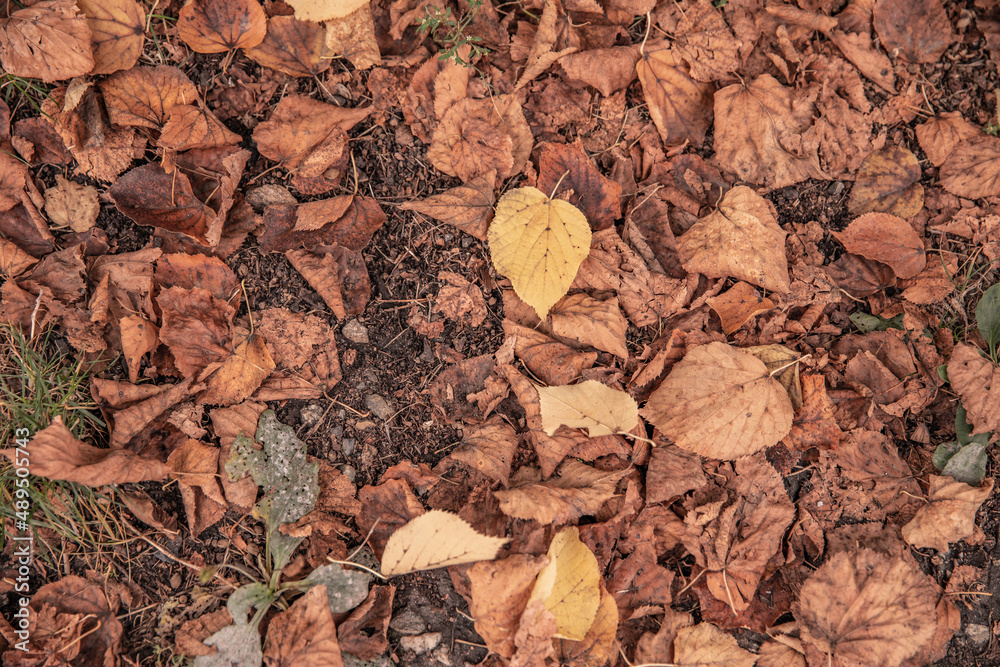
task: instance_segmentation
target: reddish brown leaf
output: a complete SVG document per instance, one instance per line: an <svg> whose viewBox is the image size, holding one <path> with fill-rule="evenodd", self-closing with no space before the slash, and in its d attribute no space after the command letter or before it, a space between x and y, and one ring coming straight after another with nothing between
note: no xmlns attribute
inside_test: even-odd
<svg viewBox="0 0 1000 667"><path fill-rule="evenodd" d="M265 36L267 29L266 15L257 0L188 0L178 13L177 31L180 38L193 50L200 53L220 53L239 48L251 48L261 43Z"/></svg>
<svg viewBox="0 0 1000 667"><path fill-rule="evenodd" d="M370 283L367 268L360 252L338 247L321 254L317 254L304 250L289 250L285 254L295 268L319 294L337 317L342 320L347 317L357 315L363 312L370 296Z"/></svg>
<svg viewBox="0 0 1000 667"><path fill-rule="evenodd" d="M955 111L935 116L926 122L916 126L915 130L920 146L934 166L941 166L956 147L963 142L981 136L981 129L963 119L961 112Z"/></svg>
<svg viewBox="0 0 1000 667"><path fill-rule="evenodd" d="M939 175L941 184L946 190L961 197L976 198L1000 195L1000 139L983 134L957 144L941 166Z"/></svg>
<svg viewBox="0 0 1000 667"><path fill-rule="evenodd" d="M167 66L138 67L114 74L100 83L100 89L104 97L111 122L116 125L146 127L158 129L166 123L170 110L177 105L194 104L199 98L197 90L185 74L176 68Z"/></svg>
<svg viewBox="0 0 1000 667"><path fill-rule="evenodd" d="M159 141L160 146L177 151L184 151L194 148L211 148L240 143L240 136L230 131L209 110L190 105L177 105L171 109L166 123L163 127Z"/></svg>
<svg viewBox="0 0 1000 667"><path fill-rule="evenodd" d="M127 70L135 65L142 51L146 26L144 12L135 0L78 0L77 5L87 18L87 22L92 34L92 45L95 64L90 74L108 74L122 70Z"/></svg>
<svg viewBox="0 0 1000 667"><path fill-rule="evenodd" d="M28 7L11 12L8 18L0 19L0 65L6 72L15 76L42 79L46 83L81 76L90 72L95 65L91 47L91 32L85 16L78 9L74 0L42 0Z"/></svg>
<svg viewBox="0 0 1000 667"><path fill-rule="evenodd" d="M504 491L498 491L494 493L500 503L501 510L509 516L522 519L533 519L543 524L559 524L573 521L581 516L596 514L602 504L612 496L618 481L626 471L607 472L590 467L574 459L569 459L558 468L558 476L545 481L541 481L541 470L522 468L517 479L511 479L511 489Z"/></svg>
<svg viewBox="0 0 1000 667"><path fill-rule="evenodd" d="M581 81L597 89L606 97L626 88L636 76L636 64L640 57L638 49L633 46L616 46L609 48L594 49L566 55L559 60L559 64L571 79Z"/></svg>
<svg viewBox="0 0 1000 667"><path fill-rule="evenodd" d="M843 232L834 232L834 236L851 252L888 265L898 277L905 278L913 277L923 269L926 263L923 241L913 228L903 219L887 213L868 213L856 218Z"/></svg>
<svg viewBox="0 0 1000 667"><path fill-rule="evenodd" d="M404 203L399 207L404 210L412 210L449 224L483 241L487 238L488 225L493 216L493 206L495 202L494 187L496 180L496 171L490 170L462 185L445 191L422 200Z"/></svg>
<svg viewBox="0 0 1000 667"><path fill-rule="evenodd" d="M313 587L286 611L279 614L270 622L264 648L264 659L266 664L272 667L293 667L297 665L308 664L317 667L343 667L343 661L337 639L337 630L330 610L326 585L318 585Z"/></svg>
<svg viewBox="0 0 1000 667"><path fill-rule="evenodd" d="M719 315L724 333L730 334L741 328L750 318L774 308L774 303L768 298L764 297L752 286L743 282L739 282L721 295L707 299L707 304Z"/></svg>
<svg viewBox="0 0 1000 667"><path fill-rule="evenodd" d="M213 370L229 357L233 348L232 319L236 311L227 303L216 298L207 290L197 287L190 289L172 287L161 292L157 298L157 303L163 312L160 338L172 351L177 366L186 377L194 377L209 368Z"/></svg>
<svg viewBox="0 0 1000 667"><path fill-rule="evenodd" d="M896 281L895 275L889 266L878 261L870 260L858 255L846 253L833 263L826 267L829 274L837 283L840 288L857 298L865 297L888 287L895 285Z"/></svg>
<svg viewBox="0 0 1000 667"><path fill-rule="evenodd" d="M179 172L168 174L156 164L147 164L132 170L107 190L120 211L137 223L183 233L207 245L209 234L221 233L221 221L217 221L218 231L209 228L216 219L215 212L196 197L187 176Z"/></svg>
<svg viewBox="0 0 1000 667"><path fill-rule="evenodd" d="M924 188L919 182L921 175L919 163L913 153L899 146L892 145L868 155L857 171L855 183L848 201L848 210L854 215L872 212L890 213L901 218L909 218L915 216L923 206L924 196Z"/></svg>
<svg viewBox="0 0 1000 667"><path fill-rule="evenodd" d="M450 107L435 131L428 152L428 158L437 169L449 175L458 177L467 182L495 169L499 180L521 173L530 153L533 139L519 104L514 96L503 96L497 99L463 99Z"/></svg>
<svg viewBox="0 0 1000 667"><path fill-rule="evenodd" d="M353 611L348 618L338 624L337 630L340 646L342 650L363 660L374 660L385 652L389 644L386 636L392 610L392 605L396 588L390 585L373 587L367 599Z"/></svg>
<svg viewBox="0 0 1000 667"><path fill-rule="evenodd" d="M569 194L568 201L584 212L593 229L598 230L612 226L621 216L620 198L621 186L605 177L599 172L579 143L571 145L546 143L542 145L539 160L538 188L551 197L564 192Z"/></svg>
<svg viewBox="0 0 1000 667"><path fill-rule="evenodd" d="M662 138L669 145L677 145L688 141L695 145L701 145L712 119L712 86L695 80L688 73L687 67L671 49L664 46L650 45L636 65L636 69L651 115Z"/></svg>
<svg viewBox="0 0 1000 667"><path fill-rule="evenodd" d="M246 55L261 65L296 77L309 77L316 76L328 69L332 65L334 52L326 47L324 26L311 21L302 21L290 16L274 16L268 21L266 37L259 45L244 50Z"/></svg>
<svg viewBox="0 0 1000 667"><path fill-rule="evenodd" d="M941 0L881 0L875 4L873 12L873 25L881 40L883 46L891 53L895 52L912 63L935 63L956 39L951 23L943 6Z"/></svg>
<svg viewBox="0 0 1000 667"><path fill-rule="evenodd" d="M349 200L349 206L338 216L344 202L338 198L307 203L296 206L286 204L269 206L264 217L264 232L259 238L260 249L264 252L283 252L302 249L318 251L321 246L337 246L354 251L360 251L368 245L372 236L386 221L386 216L376 200L367 197L355 196ZM305 231L302 227L311 228Z"/></svg>

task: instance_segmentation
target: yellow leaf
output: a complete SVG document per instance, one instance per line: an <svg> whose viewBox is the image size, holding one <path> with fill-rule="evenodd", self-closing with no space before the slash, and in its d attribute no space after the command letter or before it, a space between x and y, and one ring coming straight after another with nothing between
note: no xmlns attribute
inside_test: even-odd
<svg viewBox="0 0 1000 667"><path fill-rule="evenodd" d="M750 354L721 343L714 342L693 349L675 365L666 379L653 393L643 410L643 415L681 448L711 458L730 460L747 456L778 443L790 430L794 414L792 404L784 387L770 375L766 364Z"/></svg>
<svg viewBox="0 0 1000 667"><path fill-rule="evenodd" d="M757 656L740 647L735 638L709 623L702 623L696 626L683 628L678 631L674 643L674 663L679 667L707 667L716 665L730 667L754 667Z"/></svg>
<svg viewBox="0 0 1000 667"><path fill-rule="evenodd" d="M494 559L498 550L509 540L480 534L456 514L433 509L412 520L394 532L388 539L382 561L382 573L389 576L453 565Z"/></svg>
<svg viewBox="0 0 1000 667"><path fill-rule="evenodd" d="M801 409L803 402L798 360L803 356L786 347L776 344L743 348L743 351L751 354L764 362L769 372L787 391L795 409Z"/></svg>
<svg viewBox="0 0 1000 667"><path fill-rule="evenodd" d="M616 636L619 620L618 608L614 597L605 590L602 590L600 604L594 621L583 640L577 641L564 639L556 647L562 664L571 667L601 667L613 663L618 651Z"/></svg>
<svg viewBox="0 0 1000 667"><path fill-rule="evenodd" d="M198 398L201 402L220 405L234 405L243 401L253 394L276 367L262 336L257 333L251 335L237 347L232 354L207 380L205 392Z"/></svg>
<svg viewBox="0 0 1000 667"><path fill-rule="evenodd" d="M551 307L566 294L581 264L590 252L591 230L588 221L581 211L567 202L557 199L553 200L536 188L526 187L509 191L498 202L495 216L488 233L488 239L492 260L498 272L510 279L517 295L536 310L540 318L545 319Z"/></svg>
<svg viewBox="0 0 1000 667"><path fill-rule="evenodd" d="M294 9L294 17L300 20L319 22L346 17L356 10L368 4L369 0L289 0L288 4Z"/></svg>
<svg viewBox="0 0 1000 667"><path fill-rule="evenodd" d="M587 429L591 437L630 432L638 425L638 407L634 399L623 391L611 388L592 379L578 384L552 387L538 387L543 428L548 435L553 435L559 427L563 425L573 428Z"/></svg>
<svg viewBox="0 0 1000 667"><path fill-rule="evenodd" d="M564 639L583 640L596 619L601 598L600 583L601 579L597 559L587 546L579 540L579 530L575 527L567 527L554 536L547 553L550 562L540 571L528 603L529 608L534 601L541 600L546 608L555 616L557 627L555 637Z"/></svg>

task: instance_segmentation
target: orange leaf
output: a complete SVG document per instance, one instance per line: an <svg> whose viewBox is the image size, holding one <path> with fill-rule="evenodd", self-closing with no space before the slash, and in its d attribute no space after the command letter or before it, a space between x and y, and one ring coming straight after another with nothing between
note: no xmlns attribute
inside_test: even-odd
<svg viewBox="0 0 1000 667"><path fill-rule="evenodd" d="M29 7L12 12L7 19L0 19L0 68L15 76L40 79L49 82L81 76L90 72L95 65L91 47L91 32L85 16L78 9L74 0L42 0Z"/></svg>
<svg viewBox="0 0 1000 667"><path fill-rule="evenodd" d="M133 67L141 55L145 32L145 16L143 11L135 0L78 0L77 5L87 18L87 22L92 32L92 42L95 65L90 74L108 74Z"/></svg>
<svg viewBox="0 0 1000 667"><path fill-rule="evenodd" d="M926 264L925 252L922 240L915 230L903 219L887 213L868 213L856 218L843 232L834 232L834 236L851 252L888 265L899 278L909 278L919 274Z"/></svg>
<svg viewBox="0 0 1000 667"><path fill-rule="evenodd" d="M191 49L199 53L222 53L238 48L248 48L256 46L262 42L267 30L267 20L263 10L257 0L188 0L179 12L177 26L178 35Z"/></svg>

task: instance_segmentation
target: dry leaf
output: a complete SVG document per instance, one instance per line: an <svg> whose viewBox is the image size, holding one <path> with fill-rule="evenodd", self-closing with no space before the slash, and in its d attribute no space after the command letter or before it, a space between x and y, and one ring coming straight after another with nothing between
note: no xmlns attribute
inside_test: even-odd
<svg viewBox="0 0 1000 667"><path fill-rule="evenodd" d="M585 515L595 514L604 502L612 496L618 481L626 471L608 472L598 470L573 459L568 459L558 468L558 477L542 482L540 478L512 479L512 489L494 492L504 514L520 519L533 519L543 524L566 523ZM523 477L531 474L530 469L521 469L528 472Z"/></svg>
<svg viewBox="0 0 1000 667"><path fill-rule="evenodd" d="M427 156L435 168L449 175L458 177L468 183L477 177L493 170L497 171L497 179L505 179L520 173L526 163L532 147L532 136L519 104L513 96L504 96L494 99L462 99L449 108L434 131Z"/></svg>
<svg viewBox="0 0 1000 667"><path fill-rule="evenodd" d="M14 76L39 79L48 83L84 75L90 72L95 64L91 47L92 34L85 15L78 9L75 0L42 0L28 7L11 12L8 18L0 19L0 68Z"/></svg>
<svg viewBox="0 0 1000 667"><path fill-rule="evenodd" d="M139 372L143 357L155 351L159 344L159 328L153 323L141 316L135 315L130 315L120 319L119 324L122 352L125 358L129 371L129 381L133 383L138 382Z"/></svg>
<svg viewBox="0 0 1000 667"><path fill-rule="evenodd" d="M676 364L662 384L653 392L642 412L644 417L682 448L709 458L734 459L747 456L777 443L786 435L791 427L794 412L787 392L769 373L764 363L751 355L721 343L711 343L691 349L684 358Z"/></svg>
<svg viewBox="0 0 1000 667"><path fill-rule="evenodd" d="M489 231L490 254L497 271L510 279L517 294L537 311L539 317L544 319L553 305L568 291L581 263L590 252L591 230L584 215L570 204L561 200L552 200L536 188L526 187L508 191L497 204L497 212Z"/></svg>
<svg viewBox="0 0 1000 667"><path fill-rule="evenodd" d="M455 273L447 271L440 271L437 279L443 283L432 308L433 312L442 314L446 319L475 328L481 326L487 315L487 307L480 287L471 283L461 276Z"/></svg>
<svg viewBox="0 0 1000 667"><path fill-rule="evenodd" d="M707 667L717 665L731 667L753 667L758 657L739 646L735 638L709 623L701 623L695 626L681 628L677 632L673 647L674 655L673 661L676 667Z"/></svg>
<svg viewBox="0 0 1000 667"><path fill-rule="evenodd" d="M989 496L993 487L993 480L988 477L980 487L972 487L965 483L956 481L949 477L930 475L927 504L920 508L911 521L902 527L902 537L908 543L917 548L932 548L944 553L948 552L950 543L957 542L971 536L975 528L976 514L980 506Z"/></svg>
<svg viewBox="0 0 1000 667"><path fill-rule="evenodd" d="M706 480L701 460L697 454L687 452L674 445L660 445L651 450L646 479L646 502L650 504L665 502L682 495L688 491L704 487Z"/></svg>
<svg viewBox="0 0 1000 667"><path fill-rule="evenodd" d="M100 449L77 440L57 415L50 426L35 434L29 442L27 447L30 473L54 480L64 480L93 487L151 480L165 480L170 469L159 460L142 457L128 450L115 448L109 449ZM24 459L12 449L1 450L11 461Z"/></svg>
<svg viewBox="0 0 1000 667"><path fill-rule="evenodd" d="M185 151L196 148L204 149L238 144L242 138L228 129L207 109L191 105L177 105L171 109L167 121L163 127L158 145L176 151Z"/></svg>
<svg viewBox="0 0 1000 667"><path fill-rule="evenodd" d="M305 251L290 250L284 253L294 267L309 283L323 299L337 318L342 320L348 317L361 314L367 305L371 288L368 272L361 252L337 247L321 255Z"/></svg>
<svg viewBox="0 0 1000 667"><path fill-rule="evenodd" d="M954 111L935 116L926 122L916 126L915 130L920 146L934 166L940 167L960 143L973 139L982 135L981 129L965 120L959 111Z"/></svg>
<svg viewBox="0 0 1000 667"><path fill-rule="evenodd" d="M485 535L478 532L462 518L450 512L431 510L413 519L393 533L389 538L382 557L382 573L389 577L417 571L494 559L498 551L509 540Z"/></svg>
<svg viewBox="0 0 1000 667"><path fill-rule="evenodd" d="M295 77L314 77L329 69L333 61L333 52L327 48L325 38L325 28L319 23L301 20L288 16L273 16L268 22L266 35L263 41L255 47L245 49L246 56L263 66Z"/></svg>
<svg viewBox="0 0 1000 667"><path fill-rule="evenodd" d="M216 244L221 236L223 220L219 219L216 212L197 198L189 180L183 173L166 174L158 164L147 164L132 170L110 187L108 192L119 210L138 224L152 226L171 231L183 233L206 245L213 245L209 239L215 238Z"/></svg>
<svg viewBox="0 0 1000 667"><path fill-rule="evenodd" d="M941 166L939 174L941 184L947 191L959 196L971 199L1000 195L1000 139L982 133L957 145Z"/></svg>
<svg viewBox="0 0 1000 667"><path fill-rule="evenodd" d="M948 362L948 378L953 388L960 396L974 433L1000 432L1000 369L983 356L978 348L963 343L956 346L952 355Z"/></svg>
<svg viewBox="0 0 1000 667"><path fill-rule="evenodd" d="M386 635L388 630L396 587L391 586L374 586L366 600L352 611L349 617L337 624L338 640L342 651L363 660L375 660L387 651L389 644Z"/></svg>
<svg viewBox="0 0 1000 667"><path fill-rule="evenodd" d="M177 368L187 377L191 378L200 374L207 368L215 369L231 356L233 336L232 319L236 312L234 308L201 287L190 288L172 287L160 292L156 300L162 312L160 338L170 349L173 354Z"/></svg>
<svg viewBox="0 0 1000 667"><path fill-rule="evenodd" d="M581 81L597 89L606 97L626 88L636 76L636 64L640 57L639 49L630 45L590 50L566 55L559 59L559 64L570 79Z"/></svg>
<svg viewBox="0 0 1000 667"><path fill-rule="evenodd" d="M317 667L343 667L343 660L337 638L337 633L328 598L326 585L319 584L312 587L286 611L278 614L270 622L264 648L264 662L269 667L292 667L305 664Z"/></svg>
<svg viewBox="0 0 1000 667"><path fill-rule="evenodd" d="M514 636L518 628L519 620L530 596L538 574L548 561L547 557L518 554L498 561L477 563L468 570L470 585L470 612L475 620L475 628L490 650L507 659L515 654Z"/></svg>
<svg viewBox="0 0 1000 667"><path fill-rule="evenodd" d="M567 296L555 304L550 311L547 323L549 332L556 338L576 347L592 347L615 355L626 360L629 356L626 342L626 332L628 324L620 310L617 297L601 301L582 293Z"/></svg>
<svg viewBox="0 0 1000 667"><path fill-rule="evenodd" d="M764 297L752 286L744 282L740 282L719 296L709 298L705 301L719 316L724 333L730 334L741 328L750 318L774 308L774 303L768 298Z"/></svg>
<svg viewBox="0 0 1000 667"><path fill-rule="evenodd" d="M767 201L745 186L737 186L726 193L717 210L697 222L677 240L677 247L684 268L690 272L717 278L734 277L773 291L787 293L789 287L788 264L785 254L785 233L778 224Z"/></svg>
<svg viewBox="0 0 1000 667"><path fill-rule="evenodd" d="M57 174L55 187L45 189L45 210L52 222L59 227L68 227L77 232L84 232L91 228L96 221L100 211L97 189L92 186L81 185L68 180Z"/></svg>
<svg viewBox="0 0 1000 667"><path fill-rule="evenodd" d="M556 643L556 652L562 664L574 667L600 667L611 663L618 654L616 638L619 619L619 610L614 597L602 588L600 603L594 620L584 638L578 641L563 639Z"/></svg>
<svg viewBox="0 0 1000 667"><path fill-rule="evenodd" d="M146 127L159 130L165 123L173 106L194 104L199 98L198 91L184 73L175 67L159 66L155 67L137 67L112 75L99 84L106 103L109 117L113 125Z"/></svg>
<svg viewBox="0 0 1000 667"><path fill-rule="evenodd" d="M486 240L488 226L493 216L494 194L494 185L496 181L496 172L491 170L471 180L467 184L455 187L422 200L400 204L402 210L412 210L449 224L481 240Z"/></svg>
<svg viewBox="0 0 1000 667"><path fill-rule="evenodd" d="M365 4L345 17L331 20L326 23L325 44L326 48L348 60L356 69L361 70L380 65L382 61L376 36L374 20L369 4Z"/></svg>
<svg viewBox="0 0 1000 667"><path fill-rule="evenodd" d="M292 0L288 4L294 9L295 17L300 20L321 22L344 17L367 5L370 0Z"/></svg>
<svg viewBox="0 0 1000 667"><path fill-rule="evenodd" d="M547 384L552 385L568 384L580 377L583 371L592 367L598 358L598 352L580 352L548 336L540 331L505 320L504 330L508 340L513 338L515 354L533 374Z"/></svg>
<svg viewBox="0 0 1000 667"><path fill-rule="evenodd" d="M821 664L833 667L855 667L859 665L898 666L931 638L935 631L938 588L931 579L900 557L891 558L867 549L854 552L837 552L803 584L799 600L793 608L801 630L803 644L809 664Z"/></svg>
<svg viewBox="0 0 1000 667"><path fill-rule="evenodd" d="M635 66L653 120L664 142L670 146L689 142L695 145L701 145L712 120L712 86L698 81L690 77L687 67L670 48L655 48L651 44Z"/></svg>
<svg viewBox="0 0 1000 667"><path fill-rule="evenodd" d="M465 428L462 444L451 453L450 457L463 463L507 487L512 462L519 442L515 430L498 416L493 416L484 423Z"/></svg>
<svg viewBox="0 0 1000 667"><path fill-rule="evenodd" d="M539 573L527 605L529 608L534 601L541 601L546 609L555 616L557 632L553 637L580 641L584 639L596 617L601 599L600 581L601 577L597 560L592 551L579 538L579 530L575 527L568 527L563 529L552 538L547 554L549 562Z"/></svg>
<svg viewBox="0 0 1000 667"><path fill-rule="evenodd" d="M188 0L178 13L177 29L179 37L193 50L199 53L223 53L238 48L251 48L261 43L267 31L267 18L260 4L255 0Z"/></svg>
<svg viewBox="0 0 1000 667"><path fill-rule="evenodd" d="M198 397L199 401L208 404L224 406L240 403L252 395L276 367L263 338L259 333L254 333L237 345L232 354L207 380L205 392Z"/></svg>
<svg viewBox="0 0 1000 667"><path fill-rule="evenodd" d="M901 146L891 145L869 155L858 169L854 186L848 201L848 210L855 215L872 212L890 213L901 218L909 218L915 216L923 206L924 196L924 188L919 182L921 175L919 163L913 153Z"/></svg>
<svg viewBox="0 0 1000 667"><path fill-rule="evenodd" d="M637 405L632 397L622 391L592 380L588 380L579 384L554 387L538 387L543 428L548 436L552 436L561 425L572 428L586 428L590 437L630 432L638 426L639 422Z"/></svg>
<svg viewBox="0 0 1000 667"><path fill-rule="evenodd" d="M845 32L838 30L832 30L826 35L843 54L853 64L869 79L891 95L895 95L895 77L892 65L888 57L873 45L871 36L865 31L861 33Z"/></svg>
<svg viewBox="0 0 1000 667"><path fill-rule="evenodd" d="M565 192L569 195L566 200L581 210L595 230L603 229L614 225L615 221L621 217L621 208L620 204L621 186L600 173L579 143L570 145L546 143L540 149L537 188L553 197Z"/></svg>
<svg viewBox="0 0 1000 667"><path fill-rule="evenodd" d="M938 61L942 55L956 39L952 25L940 0L879 0L875 5L872 16L873 24L885 49L891 53L897 53L905 59L914 63L933 63Z"/></svg>
<svg viewBox="0 0 1000 667"><path fill-rule="evenodd" d="M95 64L90 73L94 75L101 74L108 74L133 67L139 59L143 48L146 25L144 12L135 0L77 0L77 6L86 16L92 35L92 45Z"/></svg>
<svg viewBox="0 0 1000 667"><path fill-rule="evenodd" d="M0 274L7 278L12 278L16 277L36 264L37 260L27 253L23 251L14 243L5 239L0 239Z"/></svg>
<svg viewBox="0 0 1000 667"><path fill-rule="evenodd" d="M775 188L791 185L809 178L825 179L825 175L819 166L816 147L801 146L801 135L812 123L813 105L809 99L798 96L794 90L783 86L769 74L763 74L748 84L734 84L717 91L714 98L715 120L714 147L718 164L734 173L742 180Z"/></svg>
<svg viewBox="0 0 1000 667"><path fill-rule="evenodd" d="M887 213L868 213L856 218L843 232L834 232L834 236L851 252L888 265L899 278L909 278L919 274L926 264L925 252L922 240L915 230L903 219Z"/></svg>

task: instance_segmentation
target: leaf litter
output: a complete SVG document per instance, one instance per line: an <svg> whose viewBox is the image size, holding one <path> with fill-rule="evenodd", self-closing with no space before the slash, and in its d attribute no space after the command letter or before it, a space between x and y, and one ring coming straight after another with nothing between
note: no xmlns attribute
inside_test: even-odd
<svg viewBox="0 0 1000 667"><path fill-rule="evenodd" d="M5 95L0 117L0 319L32 336L51 328L64 348L96 364L90 392L108 424L108 445L80 440L59 419L32 435L30 473L53 481L114 490L160 557L157 572L198 575L198 584L164 604L161 582L103 564L83 577L48 574L32 599L32 649L49 660L99 664L147 658L156 644L203 664L403 664L574 665L635 664L922 665L973 654L974 629L996 603L982 595L959 618L942 558L968 568L994 550L993 437L998 425L996 290L998 247L996 72L965 64L1000 58L996 16L978 2L976 20L937 1L852 3L836 12L823 3L681 2L290 2L197 0L150 10L139 3L44 0L0 14L0 60L11 91L34 79L45 85L43 97ZM471 612L449 628L464 638L445 645L435 608ZM0 648L10 660L13 627L2 621Z"/></svg>

